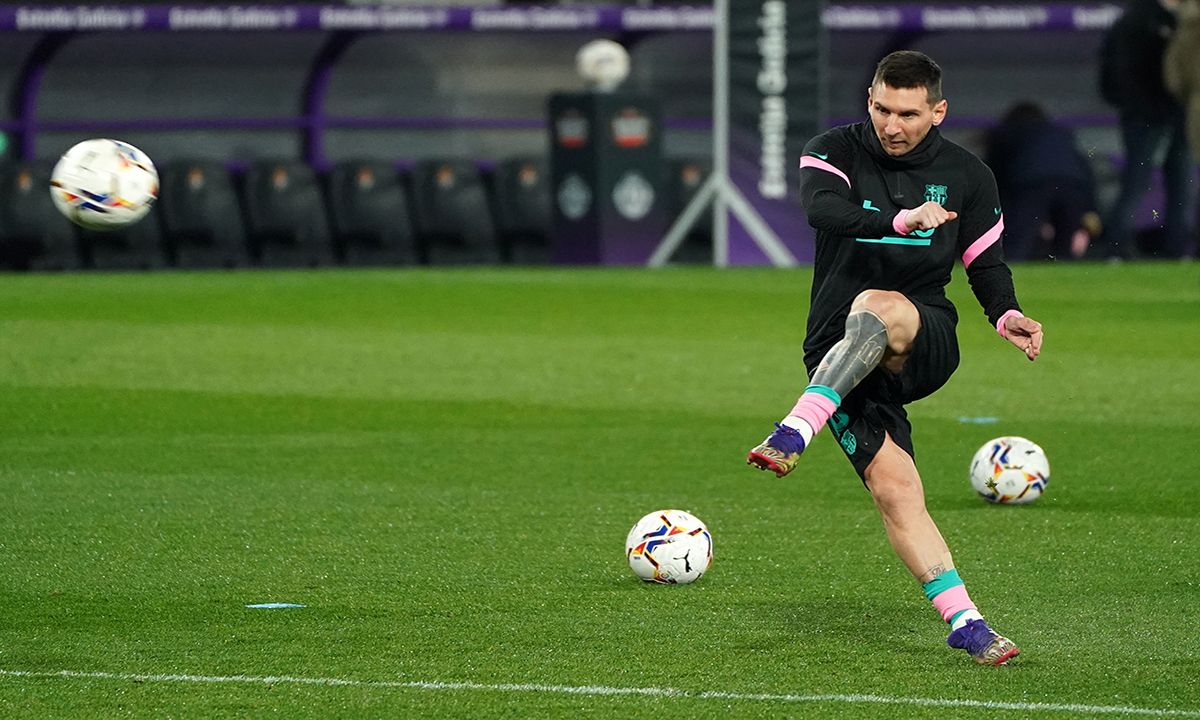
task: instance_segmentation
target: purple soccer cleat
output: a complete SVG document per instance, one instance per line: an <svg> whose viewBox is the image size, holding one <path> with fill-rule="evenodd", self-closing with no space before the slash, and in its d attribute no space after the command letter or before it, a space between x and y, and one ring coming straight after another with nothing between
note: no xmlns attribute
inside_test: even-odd
<svg viewBox="0 0 1200 720"><path fill-rule="evenodd" d="M776 430L759 445L750 451L747 456L747 463L763 470L771 470L779 477L783 477L794 469L805 447L803 436L793 428L776 423Z"/></svg>
<svg viewBox="0 0 1200 720"><path fill-rule="evenodd" d="M1019 654L1019 649L1011 640L998 634L991 629L983 619L969 621L966 625L950 633L946 642L951 648L964 649L978 663L992 665L1002 665Z"/></svg>

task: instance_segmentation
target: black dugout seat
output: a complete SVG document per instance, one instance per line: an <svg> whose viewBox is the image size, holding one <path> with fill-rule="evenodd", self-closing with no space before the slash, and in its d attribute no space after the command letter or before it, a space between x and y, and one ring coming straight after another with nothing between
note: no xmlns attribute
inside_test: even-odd
<svg viewBox="0 0 1200 720"><path fill-rule="evenodd" d="M516 157L504 160L497 165L493 177L496 223L503 261L520 264L539 264L549 262L549 240L553 221L548 166L544 159L535 157Z"/></svg>
<svg viewBox="0 0 1200 720"><path fill-rule="evenodd" d="M499 262L500 256L495 225L482 175L472 161L430 159L418 163L411 172L415 216L419 250L422 260L430 264L478 264Z"/></svg>
<svg viewBox="0 0 1200 720"><path fill-rule="evenodd" d="M178 160L167 164L162 170L159 202L166 248L173 264L187 268L237 267L249 264L242 214L230 172L219 162L207 160Z"/></svg>
<svg viewBox="0 0 1200 720"><path fill-rule="evenodd" d="M331 264L334 258L330 231L323 198L314 170L302 162L289 160L260 160L251 164L244 176L244 196L246 213L248 245L252 259L259 264L270 267L308 267Z"/></svg>
<svg viewBox="0 0 1200 720"><path fill-rule="evenodd" d="M388 163L368 160L353 160L338 163L329 174L327 186L334 246L340 259L350 265L404 265L416 263L418 255L407 193L398 170Z"/></svg>
<svg viewBox="0 0 1200 720"><path fill-rule="evenodd" d="M0 266L13 269L56 270L76 269L82 264L76 227L57 210L50 196L49 183L54 161L31 161L0 165Z"/></svg>

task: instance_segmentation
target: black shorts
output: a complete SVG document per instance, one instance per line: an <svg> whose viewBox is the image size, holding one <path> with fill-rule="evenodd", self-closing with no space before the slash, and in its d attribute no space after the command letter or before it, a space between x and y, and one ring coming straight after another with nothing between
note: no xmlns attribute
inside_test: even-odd
<svg viewBox="0 0 1200 720"><path fill-rule="evenodd" d="M911 428L904 405L928 396L947 382L959 364L959 352L955 328L957 319L944 309L912 301L918 310L921 322L910 355L899 373L894 373L882 367L877 368L845 397L841 405L827 423L858 474L865 481L865 470L882 446L886 435L915 459Z"/></svg>

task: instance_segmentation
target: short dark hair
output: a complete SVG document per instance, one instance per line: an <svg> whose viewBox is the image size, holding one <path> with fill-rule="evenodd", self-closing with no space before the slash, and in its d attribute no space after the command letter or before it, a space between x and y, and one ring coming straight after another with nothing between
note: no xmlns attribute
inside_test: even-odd
<svg viewBox="0 0 1200 720"><path fill-rule="evenodd" d="M929 105L934 105L943 98L941 84L942 72L938 64L925 54L917 51L903 50L891 53L883 58L877 65L872 85L882 83L890 87L902 89L925 87L927 91Z"/></svg>

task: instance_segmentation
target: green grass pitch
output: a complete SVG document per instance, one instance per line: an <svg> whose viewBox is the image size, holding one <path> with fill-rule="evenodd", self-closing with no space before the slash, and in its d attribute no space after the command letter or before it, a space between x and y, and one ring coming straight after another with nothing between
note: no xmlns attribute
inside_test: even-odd
<svg viewBox="0 0 1200 720"><path fill-rule="evenodd" d="M1048 328L1044 355L1032 364L990 329L959 272L950 291L960 310L961 367L946 389L910 408L928 503L982 612L1024 649L1012 667L983 669L944 645L946 629L889 547L868 496L826 433L795 474L784 481L746 467L742 459L791 405L805 383L800 355L811 272L762 269L437 270L36 275L0 276L0 715L6 718L743 717L893 718L1200 716L1200 458L1200 270L1178 263L1015 267L1022 304ZM709 523L717 556L708 576L687 587L644 586L627 570L621 543L641 515L664 506L685 508ZM1054 470L1046 496L1030 507L990 507L971 493L965 469L977 446L1002 433L1027 436L1045 447ZM248 609L269 601L304 604L302 609Z"/></svg>

